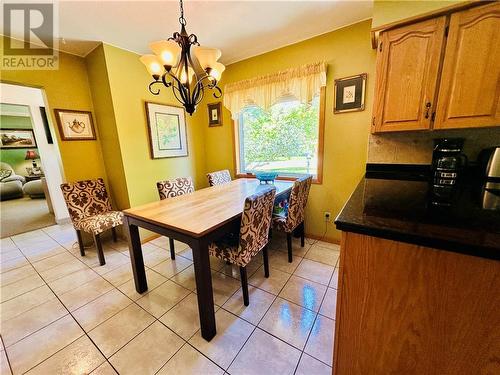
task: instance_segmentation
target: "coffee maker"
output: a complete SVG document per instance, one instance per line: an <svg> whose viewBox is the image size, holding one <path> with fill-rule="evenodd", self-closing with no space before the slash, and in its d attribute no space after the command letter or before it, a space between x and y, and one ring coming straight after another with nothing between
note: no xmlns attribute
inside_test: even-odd
<svg viewBox="0 0 500 375"><path fill-rule="evenodd" d="M464 142L464 138L442 138L434 140L434 146L432 164L432 197L431 201L433 205L444 206L450 206L457 191L457 186L461 176L467 164L467 157L462 152Z"/></svg>

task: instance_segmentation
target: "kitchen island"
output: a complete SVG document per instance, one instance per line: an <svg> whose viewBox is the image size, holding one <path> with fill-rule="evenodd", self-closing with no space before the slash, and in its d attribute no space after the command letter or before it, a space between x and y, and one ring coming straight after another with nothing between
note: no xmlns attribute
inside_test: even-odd
<svg viewBox="0 0 500 375"><path fill-rule="evenodd" d="M443 207L433 205L426 172L398 174L376 173L368 171L336 220L337 228L343 231L342 236L335 334L334 374L500 374L500 211L483 209L480 186L465 182L457 193L451 205Z"/></svg>

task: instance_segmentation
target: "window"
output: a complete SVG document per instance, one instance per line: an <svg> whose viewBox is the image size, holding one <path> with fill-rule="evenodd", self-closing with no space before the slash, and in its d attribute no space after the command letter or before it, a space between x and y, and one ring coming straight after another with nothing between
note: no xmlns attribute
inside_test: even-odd
<svg viewBox="0 0 500 375"><path fill-rule="evenodd" d="M239 174L246 174L264 171L277 172L280 177L292 177L302 174L312 174L316 182L321 182L322 132L322 126L323 94L315 97L309 105L301 103L293 97L283 98L267 111L255 106L244 108L240 113L237 123L237 166Z"/></svg>

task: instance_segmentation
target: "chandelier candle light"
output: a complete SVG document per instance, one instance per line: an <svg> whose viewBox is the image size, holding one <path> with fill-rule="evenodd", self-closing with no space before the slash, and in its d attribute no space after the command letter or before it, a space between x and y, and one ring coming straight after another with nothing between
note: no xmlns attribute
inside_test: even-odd
<svg viewBox="0 0 500 375"><path fill-rule="evenodd" d="M163 84L166 88L171 87L175 97L184 107L191 116L203 98L205 89L211 89L215 98L219 98L223 95L221 90L217 85L225 68L223 64L217 61L221 55L221 50L214 48L201 47L197 40L197 36L193 34L188 35L185 28L186 22L184 15L182 0L180 0L180 15L179 22L181 26L181 32L176 32L167 40L156 41L148 45L155 54L143 55L140 59L154 79L149 85L149 91L154 95L158 95L161 90L152 88L157 84ZM194 59L191 55L191 46L193 46Z"/></svg>

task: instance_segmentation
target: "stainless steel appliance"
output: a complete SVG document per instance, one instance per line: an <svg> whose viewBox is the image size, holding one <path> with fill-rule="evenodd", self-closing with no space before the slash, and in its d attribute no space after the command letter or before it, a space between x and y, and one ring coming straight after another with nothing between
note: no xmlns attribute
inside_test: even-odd
<svg viewBox="0 0 500 375"><path fill-rule="evenodd" d="M482 198L482 205L484 209L491 209L496 210L500 209L500 146L496 146L481 151L478 158L478 164L481 172L484 176L484 184Z"/></svg>
<svg viewBox="0 0 500 375"><path fill-rule="evenodd" d="M434 145L432 167L432 197L431 202L435 205L450 205L456 191L456 187L463 171L467 164L467 158L462 152L464 138L443 138L434 140Z"/></svg>

